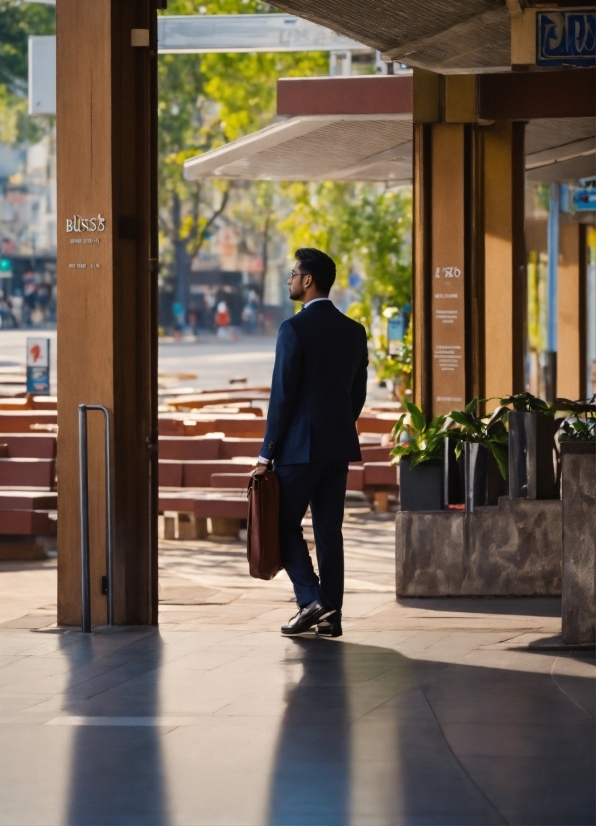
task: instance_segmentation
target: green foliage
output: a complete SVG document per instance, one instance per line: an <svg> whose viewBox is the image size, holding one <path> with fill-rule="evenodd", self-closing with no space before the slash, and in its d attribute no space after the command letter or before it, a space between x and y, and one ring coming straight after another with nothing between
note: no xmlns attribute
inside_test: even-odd
<svg viewBox="0 0 596 826"><path fill-rule="evenodd" d="M592 442L596 441L596 418L586 419L578 418L576 419L566 419L561 426L560 441L571 441Z"/></svg>
<svg viewBox="0 0 596 826"><path fill-rule="evenodd" d="M397 463L401 457L411 457L410 467L414 467L426 461L442 459L443 453L443 443L447 434L444 428L446 416L439 416L435 418L428 425L421 409L416 405L405 400L403 403L407 411L399 417L392 431L396 444L390 454L395 457L393 464ZM404 437L408 440L401 441Z"/></svg>
<svg viewBox="0 0 596 826"><path fill-rule="evenodd" d="M596 441L596 394L589 400L572 401L565 399L557 399L555 405L557 409L570 412L574 415L564 421L560 429L560 441L591 442Z"/></svg>
<svg viewBox="0 0 596 826"><path fill-rule="evenodd" d="M334 258L338 266L338 283L344 287L348 282L348 275L354 269L362 271L364 275L359 300L347 314L365 324L370 335L373 315L389 307L400 307L409 302L411 295L411 244L412 199L410 189L386 190L383 185L329 182L290 185L289 193L295 205L291 214L280 226L288 234L291 249L306 246L322 248Z"/></svg>
<svg viewBox="0 0 596 826"><path fill-rule="evenodd" d="M22 130L22 118L26 117L27 109L27 102L25 98L12 94L5 85L0 85L0 143L8 144L10 145L16 143Z"/></svg>
<svg viewBox="0 0 596 826"><path fill-rule="evenodd" d="M184 180L182 165L187 158L203 153L257 130L270 123L276 112L276 82L280 76L327 74L328 56L320 53L276 54L244 54L160 55L158 67L159 86L160 219L162 259L171 260L173 245L182 241L188 253L193 256L201 248L216 217L233 203L234 197L231 184L217 181L200 182ZM192 0L170 0L166 14L227 14L268 12L273 7L255 0L219 0L200 5ZM271 219L268 211L262 222L263 233ZM262 201L263 187L254 187Z"/></svg>
<svg viewBox="0 0 596 826"><path fill-rule="evenodd" d="M504 422L507 412L507 407L498 407L491 416L479 417L477 411L479 402L485 402L489 399L480 400L474 397L466 406L465 411L451 411L446 418L447 422L447 435L457 442L455 450L457 457L461 456L464 442L472 442L480 444L488 448L495 458L502 476L505 480L507 476L508 452L507 454L508 434Z"/></svg>
<svg viewBox="0 0 596 826"><path fill-rule="evenodd" d="M0 0L0 142L11 145L26 140L33 142L39 140L49 128L53 120L49 118L38 118L34 120L29 117L26 97L28 68L28 35L52 35L55 31L55 8L47 5L22 3L18 0Z"/></svg>
<svg viewBox="0 0 596 826"><path fill-rule="evenodd" d="M28 69L28 36L33 35L50 35L55 33L55 8L48 5L23 3L19 0L0 0L0 84L12 92L18 91L22 94L26 88Z"/></svg>
<svg viewBox="0 0 596 826"><path fill-rule="evenodd" d="M524 392L506 397L500 399L500 404L506 406L512 406L515 412L536 412L553 416L556 410L546 402L528 392Z"/></svg>
<svg viewBox="0 0 596 826"><path fill-rule="evenodd" d="M392 397L401 401L407 393L411 391L413 363L413 327L411 323L405 333L401 355L389 355L387 335L381 335L377 346L369 346L369 356L370 364L374 369L378 383L392 383ZM359 308L359 304L350 306L347 314L359 320L358 314L353 315L354 306Z"/></svg>

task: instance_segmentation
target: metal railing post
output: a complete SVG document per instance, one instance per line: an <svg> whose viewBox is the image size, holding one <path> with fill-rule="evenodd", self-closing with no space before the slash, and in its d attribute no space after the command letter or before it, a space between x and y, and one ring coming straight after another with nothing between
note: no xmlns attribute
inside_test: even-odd
<svg viewBox="0 0 596 826"><path fill-rule="evenodd" d="M113 625L113 552L111 462L111 433L110 414L108 408L103 405L88 405L82 404L78 406L79 420L79 448L80 494L81 550L82 617L82 632L91 633L90 570L88 493L88 457L87 410L99 410L104 414L105 430L105 486L106 508L106 561L107 583L107 618L109 627Z"/></svg>

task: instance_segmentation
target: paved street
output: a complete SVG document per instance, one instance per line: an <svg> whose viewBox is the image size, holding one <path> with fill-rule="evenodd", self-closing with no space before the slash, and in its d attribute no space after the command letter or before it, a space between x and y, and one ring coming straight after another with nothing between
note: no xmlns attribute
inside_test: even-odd
<svg viewBox="0 0 596 826"><path fill-rule="evenodd" d="M0 563L0 823L15 826L69 824L172 824L178 826L346 826L475 826L506 823L527 826L594 824L593 656L529 647L560 632L558 599L471 600L395 600L393 593L393 517L372 515L357 499L349 503L345 532L347 585L344 636L339 640L281 638L278 626L294 612L290 586L284 574L269 583L250 580L241 543L163 541L160 552L160 629L97 631L90 637L55 627L55 563Z"/></svg>
<svg viewBox="0 0 596 826"><path fill-rule="evenodd" d="M175 342L169 339L159 343L159 372L169 376L168 386L185 385L202 388L227 385L230 378L245 377L252 383L269 385L275 349L275 336L242 336L238 342L222 342L214 336L206 336L197 341L185 341ZM3 368L25 367L27 337L33 336L48 337L51 341L51 392L56 393L56 330L14 330L0 330L0 373Z"/></svg>

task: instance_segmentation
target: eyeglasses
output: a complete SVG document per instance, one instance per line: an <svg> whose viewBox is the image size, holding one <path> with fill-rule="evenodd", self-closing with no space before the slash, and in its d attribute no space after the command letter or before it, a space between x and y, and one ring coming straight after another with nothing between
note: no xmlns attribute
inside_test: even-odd
<svg viewBox="0 0 596 826"><path fill-rule="evenodd" d="M309 273L296 272L292 271L291 271L288 277L287 282L292 281L294 277L308 275Z"/></svg>

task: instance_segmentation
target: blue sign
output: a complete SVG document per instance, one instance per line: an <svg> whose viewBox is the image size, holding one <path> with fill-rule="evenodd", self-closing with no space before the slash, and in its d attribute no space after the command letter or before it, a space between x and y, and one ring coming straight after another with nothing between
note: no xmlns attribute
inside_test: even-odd
<svg viewBox="0 0 596 826"><path fill-rule="evenodd" d="M388 320L388 341L403 341L405 330L404 317L401 312Z"/></svg>
<svg viewBox="0 0 596 826"><path fill-rule="evenodd" d="M580 186L574 188L573 193L573 206L575 211L596 211L596 175L592 177L580 180Z"/></svg>
<svg viewBox="0 0 596 826"><path fill-rule="evenodd" d="M596 13L592 11L550 11L537 13L537 52L536 61L537 65L546 67L563 66L570 66L587 67L596 65Z"/></svg>

